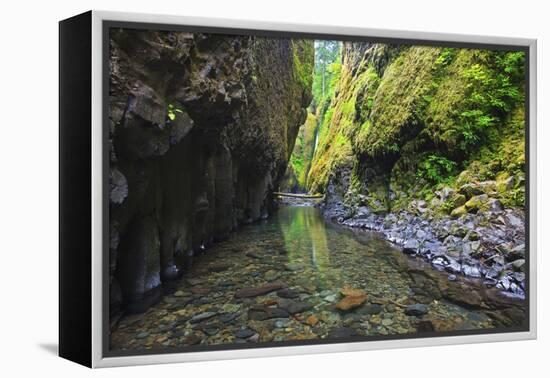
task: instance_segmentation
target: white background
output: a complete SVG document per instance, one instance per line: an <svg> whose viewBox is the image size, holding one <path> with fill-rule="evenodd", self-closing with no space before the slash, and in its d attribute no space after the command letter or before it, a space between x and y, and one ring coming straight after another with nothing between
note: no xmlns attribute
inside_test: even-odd
<svg viewBox="0 0 550 378"><path fill-rule="evenodd" d="M216 0L138 1L3 1L1 7L0 110L0 164L2 179L0 186L0 254L0 374L4 377L35 376L77 377L94 375L100 377L173 377L284 377L403 376L444 377L542 376L549 363L548 279L545 253L548 237L543 234L549 210L544 195L548 189L549 140L547 127L548 111L543 105L550 102L548 65L550 61L548 19L549 11L544 8L545 1L506 1L456 0L452 2L410 0L344 1L254 1ZM538 234L539 340L532 341L317 355L110 369L92 371L56 357L57 332L58 158L57 92L58 88L58 21L89 9L112 10L351 26L537 38L539 42L539 90L538 94L539 158L539 211Z"/></svg>

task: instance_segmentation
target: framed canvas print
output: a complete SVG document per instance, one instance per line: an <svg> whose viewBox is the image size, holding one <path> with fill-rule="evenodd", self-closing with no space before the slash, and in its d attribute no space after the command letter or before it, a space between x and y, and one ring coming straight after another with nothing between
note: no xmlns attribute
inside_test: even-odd
<svg viewBox="0 0 550 378"><path fill-rule="evenodd" d="M526 339L536 337L535 273L536 167L536 40L443 34L91 11L60 22L60 355L87 366L96 367Z"/></svg>

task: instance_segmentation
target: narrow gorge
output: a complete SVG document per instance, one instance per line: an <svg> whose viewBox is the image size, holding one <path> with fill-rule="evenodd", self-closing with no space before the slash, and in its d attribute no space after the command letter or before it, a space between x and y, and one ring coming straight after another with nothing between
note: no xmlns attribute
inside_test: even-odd
<svg viewBox="0 0 550 378"><path fill-rule="evenodd" d="M524 300L527 288L525 270L525 57L523 52L463 48L279 38L253 36L116 29L110 35L109 139L110 143L109 270L111 349L120 350L325 339L521 327L526 319ZM319 195L320 200L299 195Z"/></svg>

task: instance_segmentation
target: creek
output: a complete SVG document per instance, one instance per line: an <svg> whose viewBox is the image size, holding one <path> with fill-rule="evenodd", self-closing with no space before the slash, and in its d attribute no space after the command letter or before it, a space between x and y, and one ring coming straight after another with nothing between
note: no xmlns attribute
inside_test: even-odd
<svg viewBox="0 0 550 378"><path fill-rule="evenodd" d="M346 228L326 221L315 206L282 206L270 218L241 228L224 241L213 245L200 255L178 283L175 292L165 295L162 300L142 314L124 316L112 325L111 346L113 350L177 347L205 344L210 345L233 343L265 342L363 336L410 334L464 330L487 329L514 325L523 309L523 301L503 296L496 288L488 289L479 281L438 271L420 259L409 256L374 232Z"/></svg>

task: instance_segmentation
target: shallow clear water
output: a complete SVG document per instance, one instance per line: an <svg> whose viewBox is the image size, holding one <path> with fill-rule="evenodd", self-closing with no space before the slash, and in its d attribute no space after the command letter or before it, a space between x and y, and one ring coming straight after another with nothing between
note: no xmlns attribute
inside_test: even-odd
<svg viewBox="0 0 550 378"><path fill-rule="evenodd" d="M424 262L407 256L374 233L348 230L325 222L317 208L305 206L283 206L270 219L243 227L231 235L230 239L214 245L198 258L180 282L176 292L167 296L144 314L122 317L112 332L111 343L114 350L177 347L201 344L218 344L335 338L355 335L364 336L493 328L498 325L498 311L507 306L500 303L497 312L488 305L490 297L494 303L495 292L488 292L480 283L459 277L451 283L446 273L436 271ZM345 287L356 289L366 296L366 301L356 308L344 311L336 307L343 297L339 290ZM260 295L241 298L239 290L261 288L265 285L286 286L287 290L274 290ZM410 305L420 306L421 312L411 315Z"/></svg>

